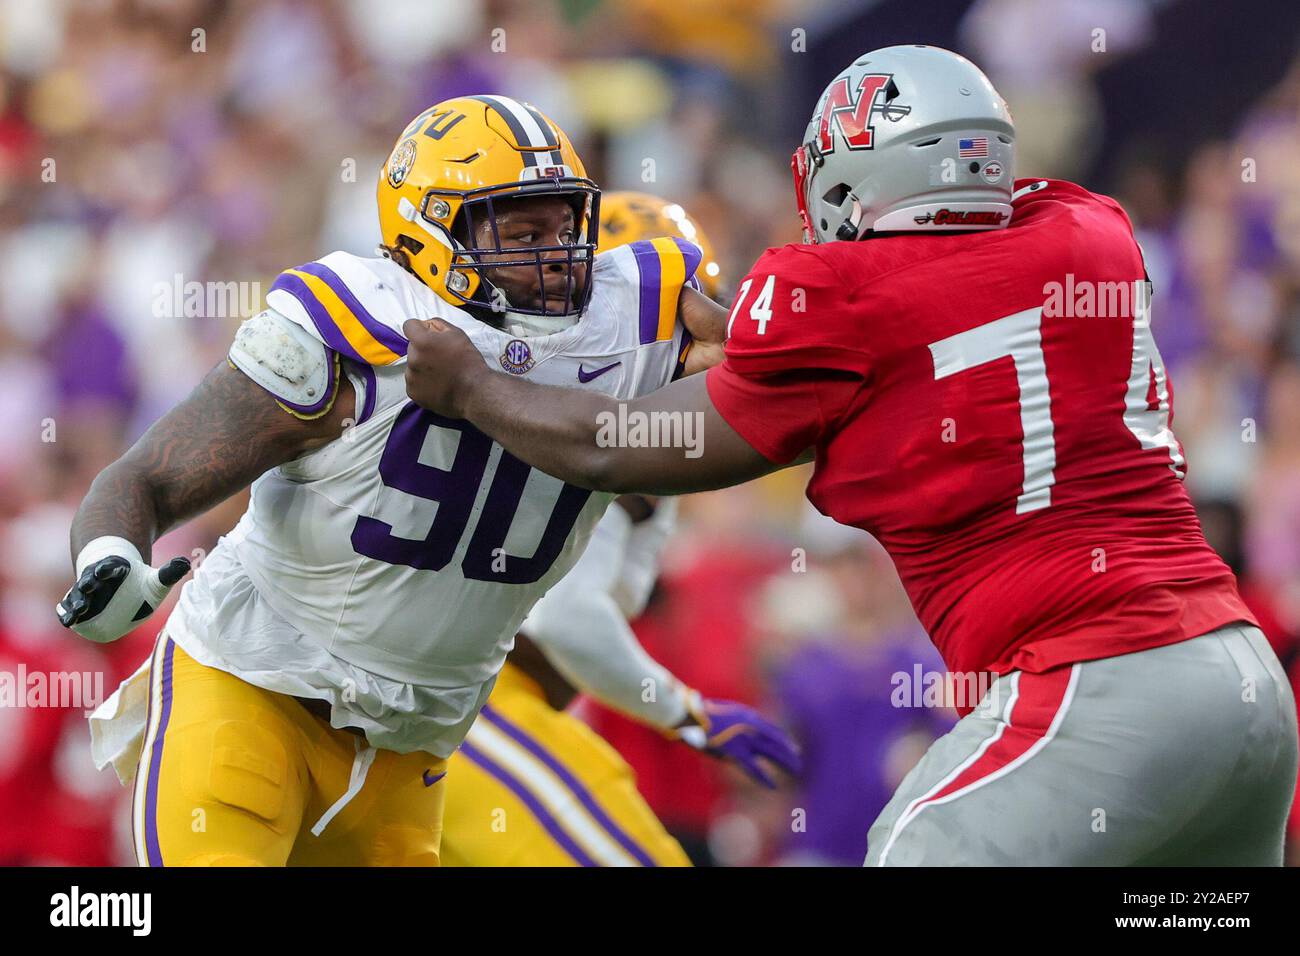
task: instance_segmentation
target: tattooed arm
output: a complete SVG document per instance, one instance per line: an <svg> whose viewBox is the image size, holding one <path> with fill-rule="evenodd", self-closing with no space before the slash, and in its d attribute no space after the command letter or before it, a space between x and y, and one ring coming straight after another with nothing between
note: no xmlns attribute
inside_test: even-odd
<svg viewBox="0 0 1300 956"><path fill-rule="evenodd" d="M341 435L344 420L353 414L353 391L346 376L340 376L339 392L330 411L320 418L304 420L291 416L254 382L223 359L187 397L152 426L123 456L99 474L81 505L72 525L71 549L74 560L88 542L107 534L127 539L148 562L153 542L169 529L213 507L239 491L269 469L325 444Z"/></svg>
<svg viewBox="0 0 1300 956"><path fill-rule="evenodd" d="M74 560L88 542L106 534L127 538L147 561L154 541L169 529L219 504L264 472L334 440L343 432L343 420L352 414L352 386L343 375L333 407L318 419L295 419L246 376L223 359L187 398L156 422L127 453L100 472L73 520L72 547Z"/></svg>
<svg viewBox="0 0 1300 956"><path fill-rule="evenodd" d="M71 540L76 580L56 609L60 622L88 640L104 643L118 639L159 606L166 594L189 570L189 560L177 557L161 568L151 567L152 542L169 529L225 500L269 469L331 441L341 434L345 418L353 413L356 401L348 378L340 376L333 405L317 419L305 420L293 417L245 374L224 361L184 400L150 428L132 448L97 477L73 521Z"/></svg>

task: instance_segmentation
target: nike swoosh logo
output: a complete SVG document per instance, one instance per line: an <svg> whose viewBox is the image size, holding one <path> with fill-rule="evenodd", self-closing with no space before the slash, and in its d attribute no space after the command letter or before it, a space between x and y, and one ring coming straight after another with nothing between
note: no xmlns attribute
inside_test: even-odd
<svg viewBox="0 0 1300 956"><path fill-rule="evenodd" d="M425 786L428 787L432 786L446 776L447 770L431 777L429 769L426 769L423 773L423 781Z"/></svg>
<svg viewBox="0 0 1300 956"><path fill-rule="evenodd" d="M602 368L589 372L585 371L581 363L578 370L578 380L582 383L587 383L607 372L622 364L620 360Z"/></svg>

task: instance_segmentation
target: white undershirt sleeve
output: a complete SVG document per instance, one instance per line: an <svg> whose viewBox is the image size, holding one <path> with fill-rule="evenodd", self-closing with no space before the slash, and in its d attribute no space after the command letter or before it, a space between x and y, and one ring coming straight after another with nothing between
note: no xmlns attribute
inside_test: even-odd
<svg viewBox="0 0 1300 956"><path fill-rule="evenodd" d="M548 659L564 677L581 690L636 720L664 729L675 726L686 715L686 688L667 670L657 663L640 645L614 595L622 577L624 561L634 528L625 510L613 504L599 522L583 555L571 570L533 608L520 630L540 647Z"/></svg>

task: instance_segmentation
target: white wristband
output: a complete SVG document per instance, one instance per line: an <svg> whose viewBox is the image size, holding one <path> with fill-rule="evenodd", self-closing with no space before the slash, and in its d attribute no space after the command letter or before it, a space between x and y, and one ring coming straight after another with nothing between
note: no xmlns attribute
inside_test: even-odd
<svg viewBox="0 0 1300 956"><path fill-rule="evenodd" d="M75 572L77 579L87 567L104 558L115 555L128 559L133 565L145 563L138 550L131 542L124 538L116 536L100 536L87 543L80 552L75 563Z"/></svg>

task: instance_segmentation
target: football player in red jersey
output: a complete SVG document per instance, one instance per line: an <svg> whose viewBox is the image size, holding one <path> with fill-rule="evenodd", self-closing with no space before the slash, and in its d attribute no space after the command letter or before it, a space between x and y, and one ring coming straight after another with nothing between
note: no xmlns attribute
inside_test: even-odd
<svg viewBox="0 0 1300 956"><path fill-rule="evenodd" d="M738 288L722 364L630 403L491 373L458 331L437 322L409 326L408 392L439 414L468 419L519 458L577 485L619 492L682 493L736 484L811 455L816 465L807 495L823 513L873 533L890 552L917 612L953 672L999 675L988 692L909 774L870 831L867 864L1280 864L1297 763L1296 712L1281 666L1238 595L1233 574L1207 544L1183 483L1184 455L1171 430L1171 388L1150 330L1145 267L1128 218L1116 203L1068 182L1014 178L1014 124L1003 100L974 64L941 48L902 45L865 54L836 78L823 94L792 164L807 243L767 250ZM655 422L699 423L704 442L689 450L645 438Z"/></svg>

